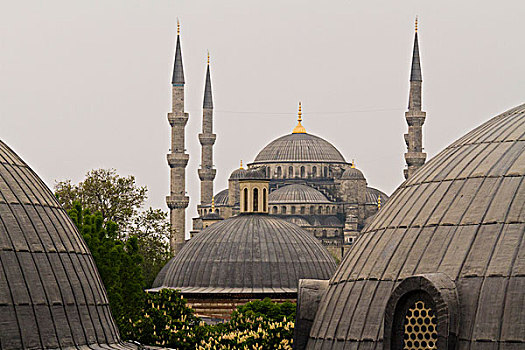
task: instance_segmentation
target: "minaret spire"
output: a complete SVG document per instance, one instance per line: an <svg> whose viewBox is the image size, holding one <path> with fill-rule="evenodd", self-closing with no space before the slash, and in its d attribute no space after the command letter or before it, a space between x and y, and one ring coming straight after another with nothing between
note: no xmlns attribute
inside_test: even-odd
<svg viewBox="0 0 525 350"><path fill-rule="evenodd" d="M180 24L177 19L177 37L172 82L172 110L168 115L168 120L171 127L171 149L167 156L167 160L170 168L170 194L166 197L167 204L170 210L170 248L172 253L177 254L185 243L185 211L189 203L189 198L186 194L185 185L185 170L190 156L185 151L185 129L189 116L184 110L184 101L185 97L184 90L184 77L180 39Z"/></svg>
<svg viewBox="0 0 525 350"><path fill-rule="evenodd" d="M216 175L216 169L213 168L213 148L216 138L216 134L213 133L213 104L211 80L210 67L210 57L208 52L207 63L207 67L203 103L203 112L202 133L199 134L199 139L201 146L201 166L198 170L198 174L201 182L201 205L207 205L211 203L213 196L214 186L213 182Z"/></svg>
<svg viewBox="0 0 525 350"><path fill-rule="evenodd" d="M410 81L410 89L408 110L405 114L408 126L408 133L404 135L407 147L407 151L405 157L407 167L403 172L406 180L418 169L425 163L426 155L423 151L422 134L422 126L425 122L426 114L422 109L422 77L419 50L418 35L418 20L416 16L415 25L415 31L411 70Z"/></svg>

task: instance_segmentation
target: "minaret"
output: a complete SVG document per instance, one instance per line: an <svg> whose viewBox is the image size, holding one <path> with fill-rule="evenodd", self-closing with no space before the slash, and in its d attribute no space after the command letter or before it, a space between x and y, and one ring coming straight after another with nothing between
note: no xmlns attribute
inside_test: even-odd
<svg viewBox="0 0 525 350"><path fill-rule="evenodd" d="M423 151L422 138L422 125L425 123L426 113L421 110L422 106L422 78L419 53L418 36L418 23L416 17L415 28L415 33L411 71L410 82L410 90L408 110L405 114L408 126L408 133L404 135L405 140L407 147L407 151L405 157L407 167L403 172L406 180L418 169L425 163L426 155Z"/></svg>
<svg viewBox="0 0 525 350"><path fill-rule="evenodd" d="M185 151L185 127L189 117L188 113L184 112L184 84L185 84L180 43L180 25L177 20L177 39L172 82L172 110L168 115L168 120L171 127L171 149L167 156L167 160L170 168L170 195L166 197L167 204L170 210L170 222L171 226L170 239L170 249L173 254L178 253L184 244L185 240L185 211L189 202L189 198L186 194L185 187L185 170L190 156Z"/></svg>
<svg viewBox="0 0 525 350"><path fill-rule="evenodd" d="M201 158L201 166L198 170L198 174L201 182L201 205L206 205L211 203L213 195L213 182L216 175L216 169L213 169L213 148L216 138L216 134L213 133L213 103L210 72L210 60L208 52L207 70L206 75L203 105L203 110L202 133L199 134L199 140L202 147Z"/></svg>

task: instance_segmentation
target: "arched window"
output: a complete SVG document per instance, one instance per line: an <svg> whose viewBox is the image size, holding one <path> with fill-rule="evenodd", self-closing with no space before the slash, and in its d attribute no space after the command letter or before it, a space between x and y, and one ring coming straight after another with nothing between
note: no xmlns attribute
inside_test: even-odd
<svg viewBox="0 0 525 350"><path fill-rule="evenodd" d="M259 195L258 190L259 189L255 188L253 190L253 210L254 212L258 212L259 210L259 201L258 203L259 197L258 199Z"/></svg>
<svg viewBox="0 0 525 350"><path fill-rule="evenodd" d="M282 206L281 209L281 214L286 214L286 206Z"/></svg>
<svg viewBox="0 0 525 350"><path fill-rule="evenodd" d="M324 167L323 172L324 170L324 176L325 178L328 177L328 171L327 167Z"/></svg>
<svg viewBox="0 0 525 350"><path fill-rule="evenodd" d="M322 230L322 236L325 237L326 237L327 231L326 230Z"/></svg>
<svg viewBox="0 0 525 350"><path fill-rule="evenodd" d="M266 205L267 199L267 191L265 187L263 190L263 192L262 211L265 212L266 210L266 209L267 203Z"/></svg>
<svg viewBox="0 0 525 350"><path fill-rule="evenodd" d="M218 208L217 210L216 208L215 213L220 214L220 210Z"/></svg>
<svg viewBox="0 0 525 350"><path fill-rule="evenodd" d="M288 171L288 177L291 178L294 176L294 170L292 166L289 166Z"/></svg>
<svg viewBox="0 0 525 350"><path fill-rule="evenodd" d="M306 208L303 206L301 206L300 212L301 214L305 214L306 212Z"/></svg>
<svg viewBox="0 0 525 350"><path fill-rule="evenodd" d="M291 206L291 214L295 214L296 212L296 207L295 206Z"/></svg>
<svg viewBox="0 0 525 350"><path fill-rule="evenodd" d="M325 212L328 216L330 213L330 207L328 206L326 206L326 211Z"/></svg>
<svg viewBox="0 0 525 350"><path fill-rule="evenodd" d="M300 168L300 174L301 178L304 178L305 176L305 168L306 167L302 166Z"/></svg>
<svg viewBox="0 0 525 350"><path fill-rule="evenodd" d="M316 177L317 175L317 168L318 167L314 166L312 168L312 177Z"/></svg>
<svg viewBox="0 0 525 350"><path fill-rule="evenodd" d="M244 204L244 210L243 210L244 212L248 211L248 189L246 188L245 187L243 191L244 193L244 202L243 200Z"/></svg>
<svg viewBox="0 0 525 350"><path fill-rule="evenodd" d="M274 214L278 214L278 207L277 206L273 206L273 208L272 209Z"/></svg>
<svg viewBox="0 0 525 350"><path fill-rule="evenodd" d="M314 215L315 213L315 207L314 206L310 206L310 215Z"/></svg>
<svg viewBox="0 0 525 350"><path fill-rule="evenodd" d="M276 172L278 178L281 178L282 176L282 170L280 166L278 166Z"/></svg>
<svg viewBox="0 0 525 350"><path fill-rule="evenodd" d="M321 215L322 213L322 206L319 206L318 209L318 214Z"/></svg>
<svg viewBox="0 0 525 350"><path fill-rule="evenodd" d="M336 214L336 208L335 205L332 209L332 214Z"/></svg>

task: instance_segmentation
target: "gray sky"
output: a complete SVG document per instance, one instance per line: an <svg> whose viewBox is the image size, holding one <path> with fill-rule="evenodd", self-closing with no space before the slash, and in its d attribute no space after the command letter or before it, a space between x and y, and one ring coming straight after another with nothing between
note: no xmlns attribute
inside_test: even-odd
<svg viewBox="0 0 525 350"><path fill-rule="evenodd" d="M302 100L304 125L308 132L322 137L333 143L349 161L354 158L370 184L390 194L402 181L405 123L414 16L418 15L423 78L423 104L428 117L424 129L424 145L430 157L463 134L494 115L525 101L525 50L523 45L525 1L406 0L258 1L76 0L4 1L0 5L0 138L6 142L52 187L54 181L69 178L78 182L89 169L112 166L122 175L132 174L150 190L148 205L166 209L165 197L168 193L168 169L166 161L170 134L166 114L170 109L170 85L173 61L177 15L181 21L182 47L186 81L186 109L191 114L186 133L190 161L187 171L187 189L191 198L187 226L195 215L199 192L197 169L200 163L200 148L197 137L201 126L201 110L207 49L211 54L217 140L215 147L216 192L226 188L228 175L238 166L240 158L249 163L268 142L291 131L296 123L297 102Z"/></svg>

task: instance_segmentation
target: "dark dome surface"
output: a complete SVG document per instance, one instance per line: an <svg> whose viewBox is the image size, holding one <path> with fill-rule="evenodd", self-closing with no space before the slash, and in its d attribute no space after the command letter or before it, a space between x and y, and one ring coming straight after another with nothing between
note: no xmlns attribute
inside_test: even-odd
<svg viewBox="0 0 525 350"><path fill-rule="evenodd" d="M216 194L214 197L215 205L218 206L223 206L228 205L228 200L229 194L228 189L224 189Z"/></svg>
<svg viewBox="0 0 525 350"><path fill-rule="evenodd" d="M10 148L0 141L0 349L40 348L76 348L89 344L90 349L102 349L131 347L120 342L118 331L111 315L105 290L90 253L76 228L45 184Z"/></svg>
<svg viewBox="0 0 525 350"><path fill-rule="evenodd" d="M319 191L312 187L306 185L298 184L294 184L285 186L274 191L269 194L268 200L270 204L291 203L330 203L326 196Z"/></svg>
<svg viewBox="0 0 525 350"><path fill-rule="evenodd" d="M283 136L273 141L261 150L254 160L253 164L262 163L291 162L316 162L339 163L347 163L341 154L332 144L321 138L310 134L302 133L296 133Z"/></svg>
<svg viewBox="0 0 525 350"><path fill-rule="evenodd" d="M345 170L341 177L341 179L348 179L361 180L365 180L365 178L363 174L359 169L355 168L351 168L346 170Z"/></svg>
<svg viewBox="0 0 525 350"><path fill-rule="evenodd" d="M165 271L161 271L165 276L163 282L157 280L154 287L164 287L180 289L184 293L296 293L299 278L329 278L335 270L335 262L326 249L312 236L298 226L277 218L262 214L249 214L236 216L214 224L203 230L186 244L182 250L170 261Z"/></svg>
<svg viewBox="0 0 525 350"><path fill-rule="evenodd" d="M521 105L490 120L456 141L432 159L397 189L388 202L379 212L349 252L331 280L318 310L310 334L307 349L383 349L383 328L385 311L393 290L405 279L412 276L438 275L447 277L456 288L449 290L451 296L457 290L457 349L521 349L525 348L525 159L525 105Z"/></svg>
<svg viewBox="0 0 525 350"><path fill-rule="evenodd" d="M242 179L246 176L247 170L243 168L239 168L235 170L231 173L229 179L233 180L236 179Z"/></svg>

